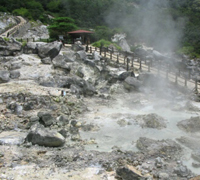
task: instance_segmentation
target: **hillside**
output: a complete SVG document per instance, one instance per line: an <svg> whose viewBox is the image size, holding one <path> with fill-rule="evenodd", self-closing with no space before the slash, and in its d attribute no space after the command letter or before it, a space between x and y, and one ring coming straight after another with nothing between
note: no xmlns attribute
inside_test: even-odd
<svg viewBox="0 0 200 180"><path fill-rule="evenodd" d="M51 24L51 19L49 19L50 15L54 17L62 17L66 16L75 20L76 24L79 28L92 28L94 29L98 26L106 26L110 28L117 28L124 32L126 32L130 41L139 42L144 42L158 50L176 52L190 54L191 56L198 57L200 53L199 47L200 31L197 30L200 28L199 17L200 19L200 2L197 0L153 0L143 1L135 0L98 0L94 1L86 0L83 1L79 0L23 0L2 0L0 3L0 11L9 12L13 13L17 15L21 15L31 20L39 20L45 23Z"/></svg>

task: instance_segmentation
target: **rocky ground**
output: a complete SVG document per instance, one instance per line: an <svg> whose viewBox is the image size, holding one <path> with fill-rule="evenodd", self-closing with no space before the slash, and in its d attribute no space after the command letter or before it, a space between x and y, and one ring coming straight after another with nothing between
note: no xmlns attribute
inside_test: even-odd
<svg viewBox="0 0 200 180"><path fill-rule="evenodd" d="M123 66L102 58L96 53L85 53L84 48L77 44L71 48L63 47L60 42L47 43L28 42L24 47L14 40L8 41L1 39L0 62L0 112L0 179L64 179L96 179L112 180L117 179L129 180L138 179L163 179L183 180L190 179L198 175L200 164L199 146L198 142L199 134L199 104L191 101L191 94L184 94L179 92L170 84L149 73L141 72L139 78L133 77L131 72L127 72ZM184 157L188 156L187 152L195 160L190 167L183 163Z"/></svg>

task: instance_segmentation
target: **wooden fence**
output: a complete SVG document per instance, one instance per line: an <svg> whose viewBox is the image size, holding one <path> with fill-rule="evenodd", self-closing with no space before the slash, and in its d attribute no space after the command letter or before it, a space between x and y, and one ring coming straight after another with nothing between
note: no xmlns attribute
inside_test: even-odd
<svg viewBox="0 0 200 180"><path fill-rule="evenodd" d="M147 60L144 58L133 55L135 54L127 53L123 53L118 51L114 51L113 49L106 48L104 47L98 48L90 46L86 46L86 52L90 52L91 53L95 51L99 52L99 53L102 57L106 59L106 58L111 60L119 64L123 64L127 71L135 71L133 70L137 69L140 71L145 71L150 72L159 76L163 77L167 79L171 82L178 86L178 85L182 87L187 87L187 88L195 93L199 93L200 88L200 84L197 79L198 78L192 79L191 78L190 71L188 71L188 74L183 76L181 72L181 69L177 69L178 72L172 72L170 69L170 65L163 61L158 61L154 62L151 60Z"/></svg>

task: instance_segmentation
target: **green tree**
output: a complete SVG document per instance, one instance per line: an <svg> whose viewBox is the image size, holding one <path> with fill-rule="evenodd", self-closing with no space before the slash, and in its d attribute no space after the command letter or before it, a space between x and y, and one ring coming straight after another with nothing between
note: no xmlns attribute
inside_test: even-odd
<svg viewBox="0 0 200 180"><path fill-rule="evenodd" d="M78 28L73 19L68 17L60 17L53 19L53 23L49 26L48 27L51 39L52 38L58 39L58 35L62 35L67 36L67 32L75 30L79 29Z"/></svg>

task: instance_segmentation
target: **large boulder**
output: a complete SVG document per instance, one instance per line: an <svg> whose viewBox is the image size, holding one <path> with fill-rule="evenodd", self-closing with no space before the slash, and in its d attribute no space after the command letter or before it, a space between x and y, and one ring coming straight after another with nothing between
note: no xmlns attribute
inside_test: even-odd
<svg viewBox="0 0 200 180"><path fill-rule="evenodd" d="M0 36L0 55L3 56L11 56L16 55L21 52L22 48L22 44L13 39L9 40L11 41L6 41L2 38Z"/></svg>
<svg viewBox="0 0 200 180"><path fill-rule="evenodd" d="M1 133L0 134L0 145L19 145L23 144L27 135L27 133L14 131L5 131Z"/></svg>
<svg viewBox="0 0 200 180"><path fill-rule="evenodd" d="M142 85L142 82L133 77L129 77L131 76L127 77L124 81L124 86L127 90L131 91L132 90L139 90Z"/></svg>
<svg viewBox="0 0 200 180"><path fill-rule="evenodd" d="M70 64L68 63L66 57L63 55L59 54L59 55L55 57L52 61L54 68L61 68L66 70L69 71L71 70Z"/></svg>
<svg viewBox="0 0 200 180"><path fill-rule="evenodd" d="M86 60L87 56L86 52L84 50L80 50L82 51L79 51L75 54L76 58L76 60L84 60L82 61Z"/></svg>
<svg viewBox="0 0 200 180"><path fill-rule="evenodd" d="M34 42L28 42L23 48L23 53L26 54L37 54L38 52L38 43Z"/></svg>
<svg viewBox="0 0 200 180"><path fill-rule="evenodd" d="M44 58L49 57L52 59L56 57L59 53L62 47L62 43L60 42L55 41L51 43L39 44L38 47L38 54L40 58Z"/></svg>
<svg viewBox="0 0 200 180"><path fill-rule="evenodd" d="M41 112L37 112L39 113L37 114L39 118L39 122L45 126L51 126L55 121L54 117L52 116L51 112L43 111L39 111Z"/></svg>
<svg viewBox="0 0 200 180"><path fill-rule="evenodd" d="M159 157L161 153L164 156L172 156L170 157L180 156L182 151L182 149L180 145L174 141L169 139L163 140L157 140L151 139L144 137L140 137L137 141L136 145L138 149L139 149L144 152L150 155L151 156Z"/></svg>
<svg viewBox="0 0 200 180"><path fill-rule="evenodd" d="M179 128L187 132L191 133L200 132L200 116L196 116L198 117L192 117L189 119L184 120L179 122L177 125Z"/></svg>
<svg viewBox="0 0 200 180"><path fill-rule="evenodd" d="M117 176L122 179L125 180L143 180L146 178L144 178L135 172L129 169L130 168L123 167L121 167L117 169L116 172Z"/></svg>
<svg viewBox="0 0 200 180"><path fill-rule="evenodd" d="M57 132L52 130L48 130L40 126L36 125L34 125L31 129L31 130L28 134L26 138L26 141L30 142L34 145L36 144L42 146L53 147L57 147L61 146L65 143L65 139L61 134Z"/></svg>
<svg viewBox="0 0 200 180"><path fill-rule="evenodd" d="M1 70L0 71L0 83L5 83L9 81L10 79L10 72L9 71Z"/></svg>
<svg viewBox="0 0 200 180"><path fill-rule="evenodd" d="M142 115L138 115L135 119L139 125L143 128L150 128L161 129L166 128L166 120L160 116L154 113L150 113L152 114Z"/></svg>

